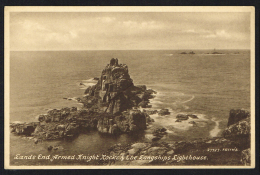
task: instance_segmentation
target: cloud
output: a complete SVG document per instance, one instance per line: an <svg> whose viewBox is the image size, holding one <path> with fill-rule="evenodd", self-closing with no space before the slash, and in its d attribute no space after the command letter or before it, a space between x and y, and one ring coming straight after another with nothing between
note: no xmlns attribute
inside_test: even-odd
<svg viewBox="0 0 260 175"><path fill-rule="evenodd" d="M247 15L243 14L239 14L240 18L235 18L239 15L217 13L144 13L88 13L46 13L12 13L10 20L10 46L12 50L35 50L48 49L50 50L91 49L162 49L195 48L215 47L215 43L219 41L228 43L228 47L233 47L232 42L242 43L241 46L246 48L250 39L250 34Z"/></svg>
<svg viewBox="0 0 260 175"><path fill-rule="evenodd" d="M208 30L202 29L195 29L197 30L193 29L189 29L187 30L183 30L184 33L188 33L199 34L207 34L212 33Z"/></svg>
<svg viewBox="0 0 260 175"><path fill-rule="evenodd" d="M23 41L22 42L32 46L36 44L34 43L42 43L42 45L46 45L50 44L51 46L50 42L59 43L68 43L72 40L77 38L79 33L75 30L68 30L63 31L56 29L58 28L53 28L42 22L42 23L31 20L26 19L20 21L16 23L12 23L11 26L11 43L18 42L19 38L24 37L24 39L19 39ZM15 37L15 36L19 36L20 37Z"/></svg>
<svg viewBox="0 0 260 175"><path fill-rule="evenodd" d="M228 33L224 30L219 30L215 32L207 35L205 35L202 37L209 38L231 38L231 34Z"/></svg>

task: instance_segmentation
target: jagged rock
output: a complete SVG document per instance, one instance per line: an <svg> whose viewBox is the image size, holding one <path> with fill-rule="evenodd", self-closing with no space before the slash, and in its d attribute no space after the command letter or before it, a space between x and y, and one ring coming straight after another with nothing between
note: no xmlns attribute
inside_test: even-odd
<svg viewBox="0 0 260 175"><path fill-rule="evenodd" d="M66 127L65 132L64 134L67 135L74 135L79 133L79 125L75 124L76 123L72 123L70 124Z"/></svg>
<svg viewBox="0 0 260 175"><path fill-rule="evenodd" d="M88 94L93 96L96 89L96 85L92 85L94 86L90 86L85 90L84 94Z"/></svg>
<svg viewBox="0 0 260 175"><path fill-rule="evenodd" d="M57 128L57 130L62 131L64 131L66 127L65 125L58 125Z"/></svg>
<svg viewBox="0 0 260 175"><path fill-rule="evenodd" d="M178 119L174 122L182 122L182 120L180 119Z"/></svg>
<svg viewBox="0 0 260 175"><path fill-rule="evenodd" d="M153 119L146 113L143 114L146 116L146 123L154 122L154 119Z"/></svg>
<svg viewBox="0 0 260 175"><path fill-rule="evenodd" d="M161 109L158 113L158 115L162 116L165 115L169 115L170 113L168 109Z"/></svg>
<svg viewBox="0 0 260 175"><path fill-rule="evenodd" d="M246 118L246 119L239 121L239 122L232 125L229 125L223 132L223 136L226 137L231 137L243 135L250 135L251 131L251 123L250 118Z"/></svg>
<svg viewBox="0 0 260 175"><path fill-rule="evenodd" d="M145 93L150 94L156 94L157 92L151 89L149 89L145 91Z"/></svg>
<svg viewBox="0 0 260 175"><path fill-rule="evenodd" d="M176 119L183 120L188 120L189 119L188 115L182 114L178 114L176 117Z"/></svg>
<svg viewBox="0 0 260 175"><path fill-rule="evenodd" d="M248 141L249 139L250 141L251 129L251 122L250 115L249 111L243 110L236 110L232 109L231 111L230 109L230 114L227 127L223 132L223 135L225 138L246 136Z"/></svg>
<svg viewBox="0 0 260 175"><path fill-rule="evenodd" d="M129 123L136 126L137 128L137 130L145 130L146 128L146 117L144 113L143 113L139 110L133 110L135 111L130 111L130 117L129 115L130 120ZM131 125L130 126L131 128Z"/></svg>
<svg viewBox="0 0 260 175"><path fill-rule="evenodd" d="M156 141L161 139L166 133L167 135L166 131L167 129L163 127L157 127L155 128L154 128L152 132L153 136L154 136L156 137L152 138L152 141Z"/></svg>
<svg viewBox="0 0 260 175"><path fill-rule="evenodd" d="M231 111L230 109L229 120L228 118L228 123L227 127L228 126L232 125L243 119L251 117L250 116L250 112L246 110L240 109L234 110L236 109L232 109Z"/></svg>
<svg viewBox="0 0 260 175"><path fill-rule="evenodd" d="M147 113L148 115L152 115L158 113L158 111L156 110L147 110L143 109L143 112Z"/></svg>
<svg viewBox="0 0 260 175"><path fill-rule="evenodd" d="M37 122L33 122L29 123L14 123L10 125L11 129L11 132L13 132L19 135L25 135L30 136L32 134L39 123Z"/></svg>
<svg viewBox="0 0 260 175"><path fill-rule="evenodd" d="M39 115L38 117L38 121L41 122L45 121L45 115Z"/></svg>
<svg viewBox="0 0 260 175"><path fill-rule="evenodd" d="M49 145L47 149L50 151L53 149L53 146L50 145L50 147Z"/></svg>
<svg viewBox="0 0 260 175"><path fill-rule="evenodd" d="M109 131L110 134L114 134L115 135L120 133L120 130L116 124L112 125L114 126L110 126Z"/></svg>
<svg viewBox="0 0 260 175"><path fill-rule="evenodd" d="M136 85L136 87L141 89L141 91L146 91L146 89L147 89L145 85Z"/></svg>
<svg viewBox="0 0 260 175"><path fill-rule="evenodd" d="M138 106L143 107L141 108L146 108L149 102L147 101L143 101L139 103Z"/></svg>
<svg viewBox="0 0 260 175"><path fill-rule="evenodd" d="M11 132L19 134L29 135L31 134L35 137L43 140L56 139L73 136L81 132L81 129L98 129L99 132L113 134L142 131L146 129L146 123L153 121L148 114L141 112L138 110L131 110L135 107L137 107L140 102L144 101L147 108L148 106L149 100L156 92L150 89L147 90L145 85L134 86L133 81L130 77L127 65L123 64L118 64L118 59L111 59L109 64L102 71L100 78L94 78L98 83L89 87L84 91L86 95L82 98L72 98L82 103L85 109L78 110L77 107L57 109L50 109L46 114L38 116L39 125L16 125L11 127ZM82 82L81 85L85 85Z"/></svg>
<svg viewBox="0 0 260 175"><path fill-rule="evenodd" d="M106 111L106 112L114 114L120 113L138 105L139 104L143 107L150 107L148 99L153 98L152 94L157 93L151 89L147 90L145 85L134 86L133 82L128 72L128 67L124 64L118 64L118 60L112 58L109 63L102 72L101 76L98 81L96 85L89 87L85 90L85 94L89 94L81 100L85 107L90 108L94 108ZM143 101L143 103L139 103Z"/></svg>
<svg viewBox="0 0 260 175"><path fill-rule="evenodd" d="M52 121L52 117L48 115L45 115L45 122L48 123Z"/></svg>
<svg viewBox="0 0 260 175"><path fill-rule="evenodd" d="M249 148L244 150L243 150L241 154L241 163L242 163L247 166L251 164L251 149Z"/></svg>

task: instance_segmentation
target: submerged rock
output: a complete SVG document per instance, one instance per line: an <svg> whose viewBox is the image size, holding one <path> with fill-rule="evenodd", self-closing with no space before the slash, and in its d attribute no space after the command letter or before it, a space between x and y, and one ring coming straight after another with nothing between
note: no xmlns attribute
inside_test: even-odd
<svg viewBox="0 0 260 175"><path fill-rule="evenodd" d="M188 115L182 114L178 114L176 117L176 119L181 120L188 120L189 119Z"/></svg>
<svg viewBox="0 0 260 175"><path fill-rule="evenodd" d="M158 115L162 116L167 115L171 114L170 113L168 109L161 109L158 113Z"/></svg>

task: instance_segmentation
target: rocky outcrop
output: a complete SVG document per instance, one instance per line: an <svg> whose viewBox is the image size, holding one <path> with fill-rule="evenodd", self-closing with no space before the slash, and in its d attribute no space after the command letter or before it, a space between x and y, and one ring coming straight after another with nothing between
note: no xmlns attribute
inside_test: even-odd
<svg viewBox="0 0 260 175"><path fill-rule="evenodd" d="M91 109L96 109L113 114L117 114L132 108L135 107L140 106L144 108L150 107L149 103L149 99L154 97L153 94L157 93L151 89L147 89L145 85L134 86L133 81L130 77L127 65L123 64L119 64L117 59L112 58L109 63L102 72L97 84L87 88L85 91L86 96L81 100L85 107Z"/></svg>
<svg viewBox="0 0 260 175"><path fill-rule="evenodd" d="M251 147L251 121L250 114L248 111L242 110L231 110L230 113L229 119L229 124L231 123L233 124L229 125L228 126L222 133L224 138L239 142L240 143L239 145L241 150L247 149ZM234 123L230 122L230 121L234 121L235 120L238 122ZM240 119L242 120L238 121L236 120Z"/></svg>
<svg viewBox="0 0 260 175"><path fill-rule="evenodd" d="M117 59L112 58L101 74L101 78L94 78L98 81L97 84L89 87L85 91L85 96L82 98L77 98L76 100L84 105L84 108L79 110L74 107L70 108L54 109L50 110L45 114L38 116L38 123L11 124L11 132L22 135L32 135L41 139L57 139L65 137L72 137L77 135L84 129L97 129L100 133L118 134L126 132L134 132L144 130L146 129L147 123L155 121L146 113L132 108L140 106L144 108L149 106L149 99L153 98L156 92L150 89L147 89L145 85L134 86L133 81L130 77L127 65L123 64L119 64Z"/></svg>
<svg viewBox="0 0 260 175"><path fill-rule="evenodd" d="M251 164L251 159L250 138L250 119L250 115L246 115L249 117L240 120L233 124L228 126L223 133L225 137L204 138L196 139L188 141L174 141L166 143L167 142L156 142L161 137L166 134L166 129L161 127L155 128L152 133L153 133L153 137L151 141L143 143L141 142L128 145L114 145L109 149L107 154L112 151L114 155L134 156L144 159L135 160L133 164L138 165L196 165L245 165L247 166ZM195 119L198 117L195 115L184 115L180 117L180 121L183 117L186 121L187 117L190 118ZM124 161L127 166L130 162ZM203 155L203 157L199 157L198 155ZM231 119L234 115L230 115ZM108 162L103 162L104 165Z"/></svg>
<svg viewBox="0 0 260 175"><path fill-rule="evenodd" d="M10 124L11 132L14 133L19 134L17 135L22 135L31 136L31 134L32 134L39 123L37 122L32 122L30 123L12 123Z"/></svg>
<svg viewBox="0 0 260 175"><path fill-rule="evenodd" d="M225 137L244 136L242 135L246 136L250 136L251 127L251 123L250 118L248 118L241 120L236 123L229 126L224 130L223 135Z"/></svg>
<svg viewBox="0 0 260 175"><path fill-rule="evenodd" d="M251 161L251 149L249 148L244 150L243 150L241 154L241 163L245 165L245 166L250 165Z"/></svg>
<svg viewBox="0 0 260 175"><path fill-rule="evenodd" d="M230 114L227 127L223 132L223 136L226 138L243 138L243 139L246 143L250 145L251 129L251 120L249 111L243 110L244 109L240 109L238 110L232 110L231 109ZM248 142L250 143L247 143Z"/></svg>
<svg viewBox="0 0 260 175"><path fill-rule="evenodd" d="M234 109L230 110L230 112L227 126L233 125L233 124L237 123L237 122L250 117L250 112L246 110L240 109Z"/></svg>
<svg viewBox="0 0 260 175"><path fill-rule="evenodd" d="M237 147L237 143L224 138L206 138L202 139L198 139L191 141L178 141L166 143L167 142L139 142L125 145L117 144L113 146L105 153L109 156L112 152L114 156L122 156L126 157L132 156L136 156L138 160L134 160L135 165L193 165L221 165L234 165L234 163L238 165L242 165L241 160L234 159L241 155L241 151ZM114 162L115 165L123 165L121 164L127 165L131 164L133 160L125 160L123 162L119 160ZM107 164L110 162L106 161L102 164ZM247 157L243 159L244 161Z"/></svg>
<svg viewBox="0 0 260 175"><path fill-rule="evenodd" d="M10 126L12 132L21 135L31 135L37 138L44 140L59 139L59 138L70 137L74 136L78 134L83 130L96 129L98 119L102 117L107 114L100 115L102 114L93 111L85 110L79 110L74 107L70 108L54 109L48 111L47 114L37 116L39 121L39 122L26 123L22 124L11 124Z"/></svg>

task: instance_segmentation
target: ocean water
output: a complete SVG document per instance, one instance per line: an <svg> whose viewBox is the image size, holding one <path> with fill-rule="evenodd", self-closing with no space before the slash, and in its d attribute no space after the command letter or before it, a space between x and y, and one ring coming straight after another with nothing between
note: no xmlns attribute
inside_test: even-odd
<svg viewBox="0 0 260 175"><path fill-rule="evenodd" d="M125 51L57 51L11 52L10 57L10 122L17 121L35 121L37 115L45 113L49 109L75 106L80 108L82 106L74 101L65 100L62 98L70 98L82 96L86 87L79 84L91 85L93 77L100 77L102 71L109 62L111 58L118 58L120 63L128 64L129 73L135 85L145 85L149 88L154 89L157 93L155 98L151 100L152 109L168 108L172 114L165 116L151 115L155 122L148 127L163 126L167 128L169 134L161 141L184 140L203 137L213 137L221 135L221 131L225 128L227 123L230 109L237 108L241 108L250 109L250 51L246 50L219 50L222 54L203 54L214 51L202 50L193 51L197 54L180 54L182 50L151 50L139 51L127 50ZM59 145L64 149L57 150L55 154L62 154L67 155L100 153L116 143L128 143L138 141L145 141L151 133L149 129L137 136L130 136L125 134L117 137L107 136L102 135L96 132L85 133L81 135L73 141L55 141L42 143L34 146L31 141L11 135L11 153L10 158L11 164L41 165L48 164L71 164L76 163L62 161L50 162L44 160L32 161L22 161L12 159L17 154L50 154L46 149L49 143ZM177 113L196 114L199 119L190 119L181 123L175 122ZM188 123L195 120L196 126Z"/></svg>

